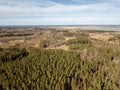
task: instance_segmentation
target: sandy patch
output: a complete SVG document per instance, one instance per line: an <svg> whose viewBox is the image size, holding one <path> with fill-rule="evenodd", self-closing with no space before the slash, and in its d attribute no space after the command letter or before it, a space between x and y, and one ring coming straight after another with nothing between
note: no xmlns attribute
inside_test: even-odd
<svg viewBox="0 0 120 90"><path fill-rule="evenodd" d="M101 34L97 33L99 34L95 33L91 33L89 34L90 38L101 40L104 41L110 40L108 39L113 37L113 35L105 34Z"/></svg>
<svg viewBox="0 0 120 90"><path fill-rule="evenodd" d="M76 39L76 37L65 37L65 41L72 39Z"/></svg>
<svg viewBox="0 0 120 90"><path fill-rule="evenodd" d="M68 49L69 51L69 47L65 45L60 45L62 46L57 47L45 48L48 49L62 49L67 51Z"/></svg>

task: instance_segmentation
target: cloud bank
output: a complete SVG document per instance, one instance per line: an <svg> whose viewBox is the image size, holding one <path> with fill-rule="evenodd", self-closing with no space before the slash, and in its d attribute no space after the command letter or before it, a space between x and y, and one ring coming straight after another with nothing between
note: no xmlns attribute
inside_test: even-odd
<svg viewBox="0 0 120 90"><path fill-rule="evenodd" d="M76 25L89 24L93 25L94 24L120 24L120 3L119 5L120 1L118 0L81 0L65 0L67 1L59 0L0 0L0 25L69 25L73 24Z"/></svg>

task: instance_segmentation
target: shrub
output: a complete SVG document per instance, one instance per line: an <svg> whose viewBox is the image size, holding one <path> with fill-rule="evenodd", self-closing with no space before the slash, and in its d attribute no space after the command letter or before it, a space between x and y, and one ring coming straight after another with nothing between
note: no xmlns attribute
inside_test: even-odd
<svg viewBox="0 0 120 90"><path fill-rule="evenodd" d="M90 43L90 40L86 37L78 37L80 38L72 39L71 39L67 41L67 45L76 44L86 44Z"/></svg>
<svg viewBox="0 0 120 90"><path fill-rule="evenodd" d="M71 44L69 48L72 50L77 50L88 49L92 49L96 47L90 44L73 44L72 46Z"/></svg>
<svg viewBox="0 0 120 90"><path fill-rule="evenodd" d="M13 49L4 50L0 56L0 61L2 61L4 63L9 61L13 61L17 59L22 59L20 58L24 57L28 55L28 51L27 53L26 49L24 49L12 48Z"/></svg>
<svg viewBox="0 0 120 90"><path fill-rule="evenodd" d="M58 36L60 37L54 37L55 40L64 40L66 39L62 36Z"/></svg>
<svg viewBox="0 0 120 90"><path fill-rule="evenodd" d="M108 41L115 41L117 39L114 37L111 38L110 37Z"/></svg>
<svg viewBox="0 0 120 90"><path fill-rule="evenodd" d="M78 36L85 37L89 37L89 34L87 33L79 33Z"/></svg>
<svg viewBox="0 0 120 90"><path fill-rule="evenodd" d="M65 37L69 37L76 36L76 34L71 32L63 32L63 33Z"/></svg>
<svg viewBox="0 0 120 90"><path fill-rule="evenodd" d="M109 38L109 41L116 41L116 40L120 41L120 35L117 35L111 38Z"/></svg>

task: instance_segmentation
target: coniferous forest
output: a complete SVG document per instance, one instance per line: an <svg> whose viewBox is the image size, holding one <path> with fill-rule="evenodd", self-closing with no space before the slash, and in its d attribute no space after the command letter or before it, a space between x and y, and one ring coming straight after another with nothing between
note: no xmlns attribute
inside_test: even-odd
<svg viewBox="0 0 120 90"><path fill-rule="evenodd" d="M115 64L119 61L116 59L120 58L120 50L106 49L98 49L96 52L96 49L85 51L82 53L72 51L56 50L46 50L30 48L28 50L22 49L20 50L12 49L8 51L0 49L2 50L0 52L5 52L0 57L0 89L3 90L54 90L119 90L120 83L119 79L120 77L119 64ZM87 55L85 55L86 53L87 51Z"/></svg>

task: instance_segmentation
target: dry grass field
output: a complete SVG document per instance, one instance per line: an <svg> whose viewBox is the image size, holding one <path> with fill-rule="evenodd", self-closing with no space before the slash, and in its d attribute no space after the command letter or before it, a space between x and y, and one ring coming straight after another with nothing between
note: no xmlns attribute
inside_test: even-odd
<svg viewBox="0 0 120 90"><path fill-rule="evenodd" d="M66 46L66 42L71 39L75 39L79 37L83 37L84 36L89 38L90 41L91 39L92 44L97 44L97 42L102 44L103 42L103 48L105 44L110 46L119 45L119 41L116 37L120 35L120 32L118 31L101 31L102 32L95 30L89 30L91 31L86 30L82 30L78 29L78 27L60 27L58 28L48 28L40 29L42 28L34 29L35 28L30 29L22 30L18 28L12 29L14 30L9 29L1 30L0 33L0 47L4 48L15 47L32 47L41 48L43 44L47 44L45 48L50 49L58 48L68 50L68 47L70 46ZM112 38L116 38L116 40L109 40ZM82 28L84 28L83 26ZM89 26L88 28L90 28Z"/></svg>

